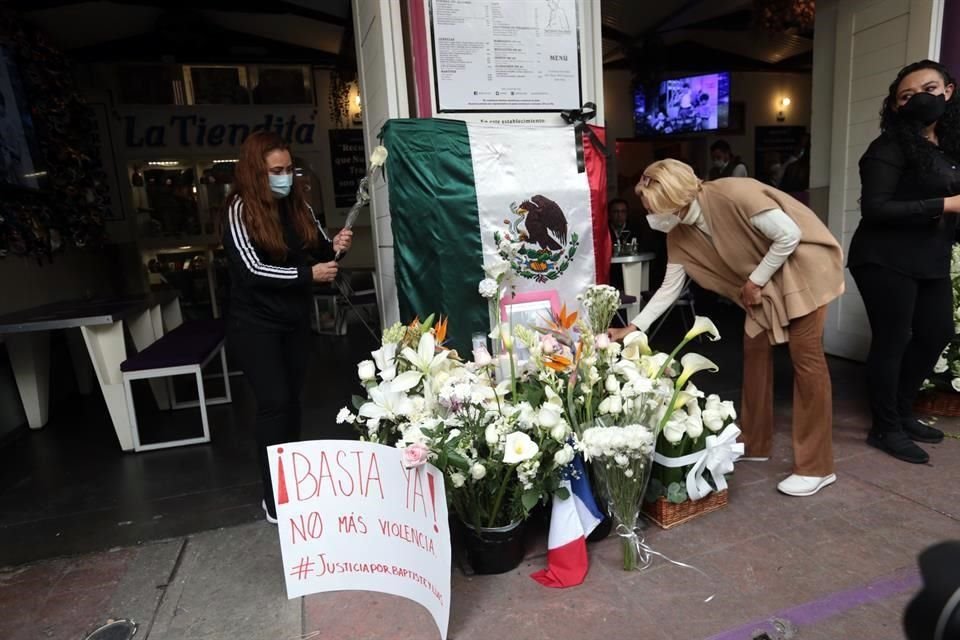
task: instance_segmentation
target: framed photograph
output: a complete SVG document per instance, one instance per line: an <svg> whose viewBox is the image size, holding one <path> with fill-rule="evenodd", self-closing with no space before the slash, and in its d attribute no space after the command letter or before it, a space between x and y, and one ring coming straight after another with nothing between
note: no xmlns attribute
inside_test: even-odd
<svg viewBox="0 0 960 640"><path fill-rule="evenodd" d="M504 297L501 301L500 313L502 322L507 322L512 326L521 325L532 329L545 326L552 316L560 311L559 295L555 289L526 292L519 293L511 297Z"/></svg>

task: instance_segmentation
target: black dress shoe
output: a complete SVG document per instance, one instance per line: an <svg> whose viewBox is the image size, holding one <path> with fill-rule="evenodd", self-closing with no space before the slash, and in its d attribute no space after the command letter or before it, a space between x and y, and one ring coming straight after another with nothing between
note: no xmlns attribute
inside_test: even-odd
<svg viewBox="0 0 960 640"><path fill-rule="evenodd" d="M867 443L903 461L916 464L923 464L929 462L929 455L912 441L903 430L883 432L871 430L867 439Z"/></svg>
<svg viewBox="0 0 960 640"><path fill-rule="evenodd" d="M916 419L912 419L901 423L907 436L914 441L934 444L942 442L944 438L944 434L940 430L925 424Z"/></svg>

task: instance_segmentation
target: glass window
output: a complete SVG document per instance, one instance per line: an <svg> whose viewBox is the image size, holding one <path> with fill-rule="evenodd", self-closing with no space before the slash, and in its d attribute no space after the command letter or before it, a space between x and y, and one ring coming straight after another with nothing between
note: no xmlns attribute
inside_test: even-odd
<svg viewBox="0 0 960 640"><path fill-rule="evenodd" d="M190 104L250 104L246 68L239 66L184 66L189 82L189 90Z"/></svg>
<svg viewBox="0 0 960 640"><path fill-rule="evenodd" d="M312 104L312 98L309 77L309 67L257 67L256 72L256 85L253 90L253 103L258 104Z"/></svg>
<svg viewBox="0 0 960 640"><path fill-rule="evenodd" d="M146 236L167 236L199 235L202 231L196 183L196 172L193 165L185 162L171 160L140 162L133 164L130 169L130 179L134 205L142 218L141 227Z"/></svg>
<svg viewBox="0 0 960 640"><path fill-rule="evenodd" d="M121 103L130 104L183 104L181 67L172 65L126 65L118 67L117 74L119 95Z"/></svg>

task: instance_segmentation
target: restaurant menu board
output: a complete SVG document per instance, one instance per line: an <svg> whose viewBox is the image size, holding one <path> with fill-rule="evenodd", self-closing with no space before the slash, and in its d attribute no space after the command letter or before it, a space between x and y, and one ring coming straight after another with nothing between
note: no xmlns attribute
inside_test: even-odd
<svg viewBox="0 0 960 640"><path fill-rule="evenodd" d="M435 80L439 112L490 112L553 111L580 108L581 100L576 0L432 0L432 26Z"/></svg>
<svg viewBox="0 0 960 640"><path fill-rule="evenodd" d="M363 129L337 129L329 131L334 186L335 206L339 208L352 206L356 200L356 192L360 181L365 175L367 170L366 157L363 140Z"/></svg>

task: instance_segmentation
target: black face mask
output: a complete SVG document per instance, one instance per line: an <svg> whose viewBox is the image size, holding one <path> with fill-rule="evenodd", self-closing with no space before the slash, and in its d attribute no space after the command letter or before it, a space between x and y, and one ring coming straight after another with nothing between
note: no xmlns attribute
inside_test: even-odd
<svg viewBox="0 0 960 640"><path fill-rule="evenodd" d="M917 122L923 126L928 126L938 121L940 117L944 114L946 106L946 99L944 94L918 93L912 96L907 103L899 108L899 114L906 119Z"/></svg>

